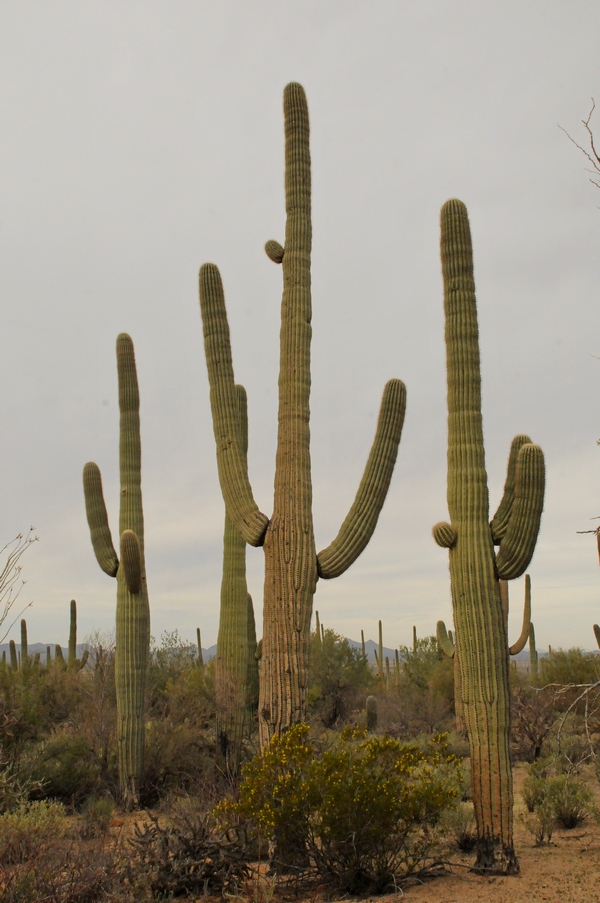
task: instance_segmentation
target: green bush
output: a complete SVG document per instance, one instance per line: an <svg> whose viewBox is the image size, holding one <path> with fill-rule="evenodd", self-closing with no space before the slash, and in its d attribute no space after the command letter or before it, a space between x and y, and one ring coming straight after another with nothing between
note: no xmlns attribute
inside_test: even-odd
<svg viewBox="0 0 600 903"><path fill-rule="evenodd" d="M43 800L21 804L15 811L0 815L0 864L12 864L26 861L35 854L40 846L65 834L66 828L65 810L60 803Z"/></svg>
<svg viewBox="0 0 600 903"><path fill-rule="evenodd" d="M537 818L538 835L536 841L542 844L545 835L550 840L551 834L550 823L568 829L572 829L581 823L590 815L597 814L592 791L583 781L572 774L554 774L557 764L553 759L540 760L529 768L529 773L524 781L522 795L528 810ZM530 830L532 824L525 824Z"/></svg>
<svg viewBox="0 0 600 903"><path fill-rule="evenodd" d="M99 837L106 835L110 826L115 811L115 807L113 801L106 797L101 798L88 798L83 805L81 812L82 816L81 829L82 836L86 838Z"/></svg>
<svg viewBox="0 0 600 903"><path fill-rule="evenodd" d="M309 670L308 702L310 714L318 718L327 729L347 720L355 708L363 706L365 698L372 690L376 681L367 661L363 658L361 650L352 647L348 641L328 628L320 639L313 633L311 640L311 650Z"/></svg>
<svg viewBox="0 0 600 903"><path fill-rule="evenodd" d="M296 725L281 737L274 737L269 746L244 769L237 803L221 803L217 811L251 820L259 832L275 843L275 868L298 867L299 860L316 873L320 882L335 890L352 893L377 892L394 887L405 878L432 867L436 861L438 836L436 826L442 812L455 804L460 795L459 763L449 754L444 737L434 737L425 750L388 737L367 735L364 731L346 729L321 750L310 740L308 725Z"/></svg>

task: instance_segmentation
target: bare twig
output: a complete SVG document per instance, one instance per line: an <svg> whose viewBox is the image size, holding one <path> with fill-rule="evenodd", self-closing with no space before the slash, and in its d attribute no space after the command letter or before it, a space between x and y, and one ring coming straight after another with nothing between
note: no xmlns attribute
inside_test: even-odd
<svg viewBox="0 0 600 903"><path fill-rule="evenodd" d="M600 156L595 145L593 132L590 124L591 118L595 109L595 102L592 97L592 106L587 118L581 121L588 134L591 153L579 144L562 126L558 126L566 135L571 142L584 154L586 158L592 165L593 170L585 170L592 175L590 182L596 187L600 188Z"/></svg>
<svg viewBox="0 0 600 903"><path fill-rule="evenodd" d="M28 603L11 622L7 629L5 629L5 623L24 586L26 581L21 578L22 566L19 560L31 545L39 540L35 532L35 527L30 527L27 535L19 534L0 550L0 557L6 552L6 560L0 572L0 625L6 630L0 639L2 643L12 627L32 602Z"/></svg>

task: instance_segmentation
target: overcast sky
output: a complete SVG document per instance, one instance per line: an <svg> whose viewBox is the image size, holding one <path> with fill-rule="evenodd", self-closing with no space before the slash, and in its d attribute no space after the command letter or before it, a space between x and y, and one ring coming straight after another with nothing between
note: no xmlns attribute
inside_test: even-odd
<svg viewBox="0 0 600 903"><path fill-rule="evenodd" d="M271 513L275 453L281 272L261 250L266 239L284 237L282 89L291 79L303 83L309 101L313 171L313 321L311 423L316 547L330 543L352 502L370 446L383 385L391 376L405 380L408 393L406 421L392 485L374 537L357 563L337 581L319 581L314 601L324 625L353 638L374 637L381 617L386 646L410 643L413 623L421 636L434 632L437 618L452 620L447 555L431 538L431 525L446 518L446 391L438 211L447 197L459 197L469 209L473 234L481 345L484 431L492 513L500 498L511 437L524 431L543 447L547 464L546 506L531 572L537 645L594 647L592 624L600 621L600 576L593 535L580 535L600 513L600 191L589 184L585 160L557 125L585 143L582 121L600 94L600 4L595 0L474 0L207 2L200 0L88 0L84 3L0 0L0 229L2 474L0 540L35 525L40 540L23 559L30 642L67 643L70 598L78 599L80 642L93 628L108 632L114 624L115 582L101 572L93 555L85 515L80 471L89 459L100 465L115 542L118 522L118 417L115 338L126 330L135 342L141 397L145 539L153 635L177 628L189 640L200 625L205 646L216 642L224 510L217 479L197 291L197 271L206 260L219 264L226 289L236 378L249 392L250 478L260 510ZM260 617L264 558L261 550L248 549L249 585ZM519 631L524 580L512 584L511 635ZM594 125L600 140L600 102Z"/></svg>

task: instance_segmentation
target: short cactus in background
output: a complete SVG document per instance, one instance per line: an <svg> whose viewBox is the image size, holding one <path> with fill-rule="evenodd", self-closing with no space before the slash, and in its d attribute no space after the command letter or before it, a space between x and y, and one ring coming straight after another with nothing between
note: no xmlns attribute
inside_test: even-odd
<svg viewBox="0 0 600 903"><path fill-rule="evenodd" d="M60 644L55 644L55 652L54 659L56 664L57 662L60 667L66 670L67 664L64 658L64 655Z"/></svg>
<svg viewBox="0 0 600 903"><path fill-rule="evenodd" d="M9 642L9 650L11 669L17 671L19 667L18 660L17 651L15 642L11 639Z"/></svg>
<svg viewBox="0 0 600 903"><path fill-rule="evenodd" d="M197 641L198 657L197 662L198 660L198 666L202 668L204 665L203 654L201 640L201 634L199 626L197 629Z"/></svg>
<svg viewBox="0 0 600 903"><path fill-rule="evenodd" d="M530 668L530 677L532 682L537 682L539 678L538 659L538 655L536 647L534 624L531 622L529 632L529 646Z"/></svg>
<svg viewBox="0 0 600 903"><path fill-rule="evenodd" d="M249 610L253 604L246 583L246 543L226 512L225 517L223 552L223 570L221 587L219 629L217 643L215 686L217 713L217 747L229 773L235 776L239 770L243 738L250 725L252 714L251 696L254 689L248 683L254 679L250 663L255 663L256 643L255 630L253 643L250 638L251 630ZM243 386L235 386L237 402L237 438L242 456L246 458L248 443L247 399ZM252 611L251 624L255 624Z"/></svg>
<svg viewBox="0 0 600 903"><path fill-rule="evenodd" d="M116 338L120 420L119 456L121 495L119 524L120 546L120 560L114 549L103 495L100 470L94 462L88 462L84 468L83 477L86 511L95 555L102 570L117 581L115 676L117 700L117 733L120 789L127 807L138 805L144 746L144 699L149 652L150 618L144 559L144 536L141 488L141 450L139 412L139 393L133 343L128 334L121 334Z"/></svg>
<svg viewBox="0 0 600 903"><path fill-rule="evenodd" d="M370 733L376 731L378 720L378 705L377 698L371 694L366 700L366 719L367 729Z"/></svg>
<svg viewBox="0 0 600 903"><path fill-rule="evenodd" d="M21 627L21 669L23 673L26 673L29 669L31 663L28 651L28 644L27 625L25 619L21 619L20 625Z"/></svg>
<svg viewBox="0 0 600 903"><path fill-rule="evenodd" d="M236 396L227 316L220 274L215 264L205 264L200 270L200 297L219 478L228 516L248 544L265 548L264 621L259 716L261 748L265 748L271 737L304 720L307 712L308 661L313 597L318 577L329 579L339 576L355 561L370 540L387 493L397 453L405 411L405 386L398 380L391 380L385 388L374 444L354 503L333 543L317 555L314 542L310 453L310 397L311 290L310 259L312 239L311 206L311 181L308 108L303 87L292 82L284 90L286 227L285 244L270 240L265 247L268 257L283 268L283 292L281 313L278 434L274 486L274 508L270 518L259 510L251 489L246 462L236 435Z"/></svg>
<svg viewBox="0 0 600 903"><path fill-rule="evenodd" d="M67 667L69 671L81 671L85 666L89 658L89 650L84 650L81 660L77 658L77 613L76 600L72 599L70 603L70 624L68 650Z"/></svg>
<svg viewBox="0 0 600 903"><path fill-rule="evenodd" d="M527 436L516 436L511 446L504 496L490 524L482 423L478 331L470 228L465 206L458 200L449 200L441 210L441 244L446 334L448 397L448 506L451 522L435 525L433 532L436 542L449 550L456 650L459 665L463 711L470 744L473 800L477 825L477 870L500 873L518 872L513 836L513 797L509 742L510 711L507 639L499 581L517 578L526 570L535 548L543 505L545 475L543 453Z"/></svg>

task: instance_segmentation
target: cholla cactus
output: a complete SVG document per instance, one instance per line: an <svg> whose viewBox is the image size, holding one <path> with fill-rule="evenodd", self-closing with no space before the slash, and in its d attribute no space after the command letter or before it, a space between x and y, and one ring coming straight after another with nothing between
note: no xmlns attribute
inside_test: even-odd
<svg viewBox="0 0 600 903"><path fill-rule="evenodd" d="M513 799L509 741L509 682L506 627L501 597L500 580L514 579L524 573L531 559L537 539L544 497L544 462L541 449L524 436L516 436L511 447L504 495L494 518L489 522L487 475L485 469L481 405L479 350L471 238L466 208L460 201L452 200L443 205L441 217L441 243L445 309L448 393L448 506L451 522L435 525L433 532L437 543L449 550L455 635L464 719L469 734L473 798L478 832L476 869L509 874L518 870L513 841Z"/></svg>
<svg viewBox="0 0 600 903"><path fill-rule="evenodd" d="M220 484L230 521L249 544L265 548L264 624L259 711L260 740L263 749L273 736L306 719L308 662L312 603L318 577L327 579L339 576L356 560L371 538L390 483L405 412L405 386L398 380L391 380L385 388L375 440L357 496L335 540L317 556L313 532L309 421L311 316L310 258L312 239L311 208L311 182L308 109L302 86L292 83L284 90L286 226L285 244L270 240L265 247L267 255L284 269L280 340L279 410L273 515L269 518L258 509L249 481L246 462L236 434L236 396L228 324L220 273L214 264L205 264L200 270L200 297Z"/></svg>
<svg viewBox="0 0 600 903"><path fill-rule="evenodd" d="M119 561L113 545L103 494L100 470L95 463L89 462L84 466L83 478L87 517L95 555L103 571L117 580L115 675L117 702L117 734L120 789L127 807L138 805L143 760L144 738L144 698L149 651L150 619L144 559L144 537L141 486L141 450L139 412L139 395L133 343L128 334L120 334L117 339L117 360L120 416L120 434L119 451L121 494L119 528L121 557Z"/></svg>

